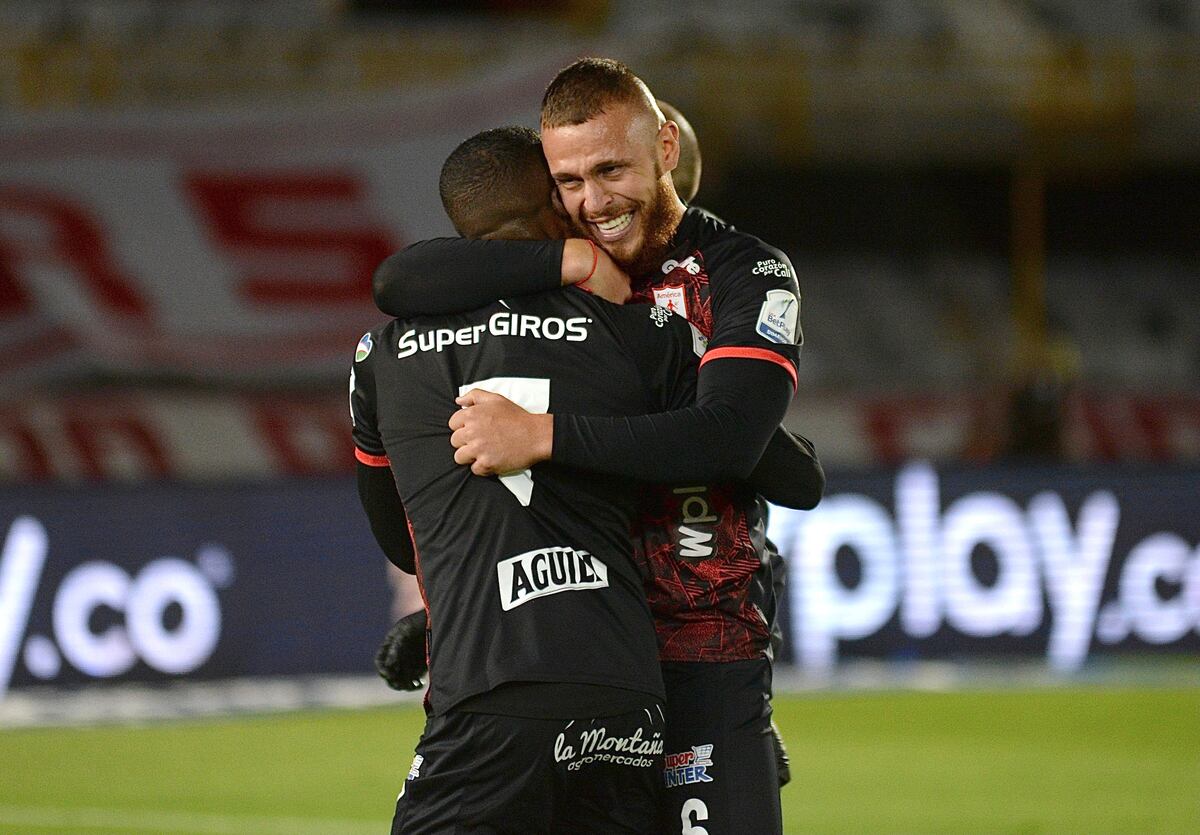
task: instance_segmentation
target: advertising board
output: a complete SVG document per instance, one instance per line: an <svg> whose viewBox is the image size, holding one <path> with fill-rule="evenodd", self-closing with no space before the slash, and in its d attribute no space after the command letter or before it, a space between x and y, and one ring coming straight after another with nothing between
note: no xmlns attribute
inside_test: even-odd
<svg viewBox="0 0 1200 835"><path fill-rule="evenodd" d="M769 533L789 562L783 657L816 674L851 656L893 659L1043 658L1056 671L1076 672L1091 656L1200 651L1200 472L1194 469L1060 468L945 469L917 461L890 472L830 475L827 495L814 512L772 509ZM373 652L390 623L392 594L382 555L372 539L351 479L329 478L218 486L28 487L0 490L0 690L43 684L353 673L371 674Z"/></svg>

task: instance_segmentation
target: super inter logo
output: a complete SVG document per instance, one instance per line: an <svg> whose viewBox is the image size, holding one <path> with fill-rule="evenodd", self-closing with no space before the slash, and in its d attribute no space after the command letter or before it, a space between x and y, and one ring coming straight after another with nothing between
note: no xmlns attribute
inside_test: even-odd
<svg viewBox="0 0 1200 835"><path fill-rule="evenodd" d="M551 547L527 552L504 560L497 564L498 586L503 610L508 611L532 600L565 591L597 589L609 586L606 565L590 553L566 547Z"/></svg>
<svg viewBox="0 0 1200 835"><path fill-rule="evenodd" d="M688 751L666 755L664 763L664 785L669 788L692 784L713 782L713 777L708 774L708 769L713 766L712 753L715 745L707 744L692 747Z"/></svg>

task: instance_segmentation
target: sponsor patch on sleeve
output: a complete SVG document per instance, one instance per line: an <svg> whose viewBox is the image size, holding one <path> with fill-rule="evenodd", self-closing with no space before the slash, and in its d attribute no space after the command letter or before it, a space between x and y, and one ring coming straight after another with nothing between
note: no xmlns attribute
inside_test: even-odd
<svg viewBox="0 0 1200 835"><path fill-rule="evenodd" d="M360 362L366 359L369 355L373 347L373 342L369 332L362 336L357 346L355 354L355 361Z"/></svg>
<svg viewBox="0 0 1200 835"><path fill-rule="evenodd" d="M769 341L779 344L795 344L796 340L799 308L799 300L791 291L780 289L771 289L766 292L766 298L761 307L756 328L757 333Z"/></svg>

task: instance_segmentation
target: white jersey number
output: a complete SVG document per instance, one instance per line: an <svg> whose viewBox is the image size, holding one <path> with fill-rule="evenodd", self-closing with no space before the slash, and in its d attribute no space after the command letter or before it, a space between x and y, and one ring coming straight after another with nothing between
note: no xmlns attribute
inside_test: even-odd
<svg viewBox="0 0 1200 835"><path fill-rule="evenodd" d="M707 829L698 825L693 825L692 820L693 812L697 823L708 819L708 812L706 804L698 798L690 798L683 805L681 811L682 835L708 835Z"/></svg>
<svg viewBox="0 0 1200 835"><path fill-rule="evenodd" d="M545 414L549 411L550 395L550 380L542 378L504 377L495 377L462 385L459 389L460 396L473 389L480 389L504 396L530 413ZM531 471L527 469L522 471L501 475L500 480L504 485L518 500L521 506L529 506L532 497L533 483Z"/></svg>

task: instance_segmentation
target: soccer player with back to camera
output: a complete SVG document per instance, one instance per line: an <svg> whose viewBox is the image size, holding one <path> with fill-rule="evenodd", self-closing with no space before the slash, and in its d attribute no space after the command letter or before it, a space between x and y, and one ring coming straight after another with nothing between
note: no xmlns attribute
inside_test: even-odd
<svg viewBox="0 0 1200 835"><path fill-rule="evenodd" d="M427 724L396 806L392 833L498 832L645 833L657 824L663 749L663 689L653 625L627 535L634 508L633 490L620 476L597 477L551 463L498 479L481 479L453 460L447 423L461 391L498 390L533 410L577 409L616 416L677 407L694 399L697 339L687 322L649 306L617 306L575 289L522 296L466 313L397 319L366 334L359 343L350 382L360 494L377 538L395 564L418 575L428 613L430 678ZM513 127L485 132L460 145L445 162L440 183L443 201L458 230L469 237L560 238L563 224L550 206L551 185L535 132ZM564 247L559 239L529 245L537 251Z"/></svg>
<svg viewBox="0 0 1200 835"><path fill-rule="evenodd" d="M583 474L549 464L499 479L477 479L449 453L447 420L456 392L480 388L503 392L534 409L583 408L616 415L677 406L693 400L699 336L684 320L648 306L620 307L571 290L504 301L465 314L417 317L391 323L364 335L357 352L350 387L360 495L377 539L395 565L419 575L429 617L429 720L397 806L392 831L409 833L454 831L645 832L653 829L658 810L662 741L661 683L650 616L631 559L628 531L634 498L624 478ZM561 221L550 206L551 185L536 135L525 128L487 130L462 144L446 161L440 183L444 205L458 229L471 237L526 239L525 249L555 251L565 279L599 277L615 287L624 279L608 257L595 250L586 272L564 256L565 241L531 241L562 233ZM605 367L605 379L594 380L596 365ZM488 249L492 241L474 239L470 244Z"/></svg>
<svg viewBox="0 0 1200 835"><path fill-rule="evenodd" d="M794 392L800 337L798 288L787 256L701 210L683 206L669 176L679 156L678 127L663 116L646 86L623 65L604 59L584 59L561 72L547 89L542 111L544 149L561 198L576 227L633 274L635 299L653 301L684 315L708 337L695 405L672 412L628 418L559 411L544 415L529 414L493 393L470 392L458 402L465 407L454 417L456 457L480 474L511 472L543 460L672 485L645 496L635 532L656 626L668 695L668 798L662 831L675 832L702 824L713 835L719 832L777 832L781 827L776 763L770 730L770 634L776 608L765 538L765 504L744 478L772 457L763 453ZM464 304L481 303L482 275L504 284L508 293L531 292L565 280L566 248L561 276L547 255L508 250L502 257L446 242L417 244L387 261L376 274L376 301L387 312L445 303L451 294ZM813 457L804 495L794 506L815 506L824 481ZM456 293L430 298L429 276L452 280Z"/></svg>
<svg viewBox="0 0 1200 835"><path fill-rule="evenodd" d="M385 637L378 650L375 661L378 672L391 688L402 691L419 690L423 685L421 678L427 672L426 655L426 614L422 608L398 619ZM680 155L678 164L671 174L677 192L684 201L690 202L698 191L702 168L702 159L696 135L690 124L679 110L667 102L658 99L658 105L665 115L679 126ZM627 276L617 276L609 289L607 271L601 268L599 277L588 283L588 289L617 304L628 300L629 292L624 286ZM396 529L402 544L407 540L407 533L401 529ZM780 582L781 571L775 577L777 588ZM777 753L783 756L781 747ZM404 259L402 254L396 261Z"/></svg>

